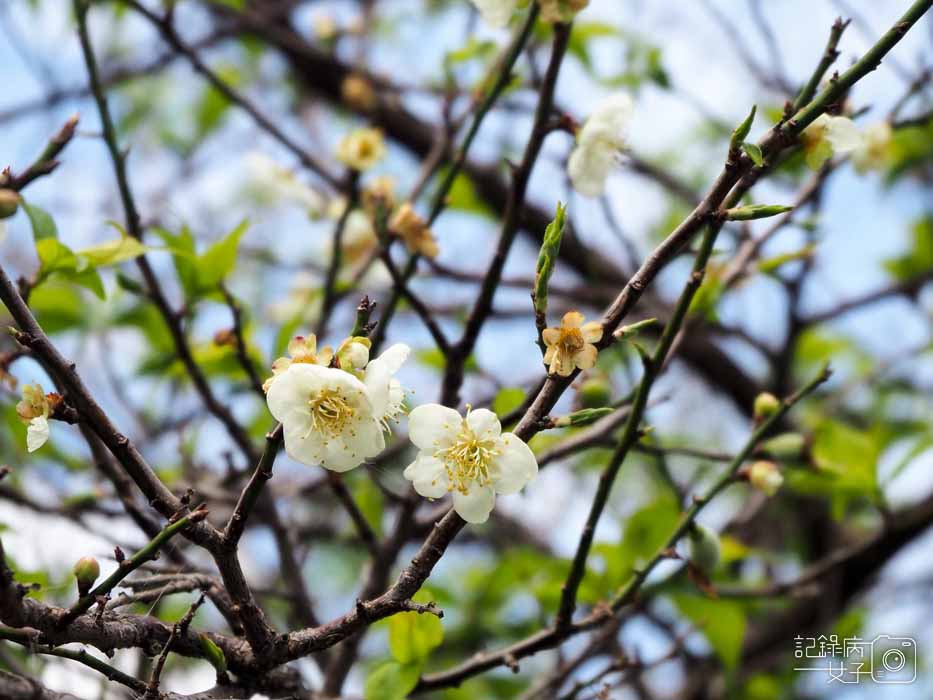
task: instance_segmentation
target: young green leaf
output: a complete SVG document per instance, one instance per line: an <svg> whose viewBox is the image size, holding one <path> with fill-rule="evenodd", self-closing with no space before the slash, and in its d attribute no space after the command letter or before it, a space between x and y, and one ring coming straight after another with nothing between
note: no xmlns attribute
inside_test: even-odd
<svg viewBox="0 0 933 700"><path fill-rule="evenodd" d="M439 618L429 613L403 612L389 618L389 647L393 657L400 663L405 664L425 660L432 650L443 642L443 627Z"/></svg>
<svg viewBox="0 0 933 700"><path fill-rule="evenodd" d="M58 237L58 231L55 223L51 216L43 209L35 205L30 204L23 200L21 204L26 213L31 225L34 239L37 242L43 239Z"/></svg>
<svg viewBox="0 0 933 700"><path fill-rule="evenodd" d="M764 160L762 152L760 148L757 144L747 142L742 144L742 149L752 161L756 167L762 167L764 163Z"/></svg>
<svg viewBox="0 0 933 700"><path fill-rule="evenodd" d="M395 661L387 661L374 669L366 679L364 687L364 700L404 700L417 683L420 676L422 665L418 663L412 664L401 664Z"/></svg>

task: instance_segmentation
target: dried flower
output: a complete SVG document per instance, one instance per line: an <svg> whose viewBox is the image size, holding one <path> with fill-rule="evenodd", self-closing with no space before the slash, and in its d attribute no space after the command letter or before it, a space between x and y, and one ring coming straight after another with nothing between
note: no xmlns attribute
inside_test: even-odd
<svg viewBox="0 0 933 700"><path fill-rule="evenodd" d="M598 351L594 344L602 338L603 328L599 322L584 323L584 315L577 311L569 311L563 317L560 327L545 328L542 337L547 348L543 361L548 367L549 373L568 377L575 369L590 369L595 365Z"/></svg>
<svg viewBox="0 0 933 700"><path fill-rule="evenodd" d="M410 203L405 202L395 213L389 223L389 230L391 234L400 237L404 242L410 253L422 255L429 258L435 258L439 251L436 239L424 219L416 213Z"/></svg>

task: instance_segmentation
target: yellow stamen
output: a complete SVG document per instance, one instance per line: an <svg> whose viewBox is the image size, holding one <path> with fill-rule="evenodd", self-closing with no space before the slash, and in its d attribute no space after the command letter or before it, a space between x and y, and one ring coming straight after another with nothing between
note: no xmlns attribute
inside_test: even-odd
<svg viewBox="0 0 933 700"><path fill-rule="evenodd" d="M449 446L436 451L433 456L443 462L447 473L449 491L457 491L465 495L469 494L469 488L474 483L480 487L488 486L491 482L489 471L491 461L500 454L494 439L481 439L471 429L466 419L463 419L456 440Z"/></svg>
<svg viewBox="0 0 933 700"><path fill-rule="evenodd" d="M333 438L345 433L355 416L355 409L339 391L329 388L325 388L309 399L308 404L310 412L310 427L308 433L317 432ZM355 434L351 429L350 434Z"/></svg>

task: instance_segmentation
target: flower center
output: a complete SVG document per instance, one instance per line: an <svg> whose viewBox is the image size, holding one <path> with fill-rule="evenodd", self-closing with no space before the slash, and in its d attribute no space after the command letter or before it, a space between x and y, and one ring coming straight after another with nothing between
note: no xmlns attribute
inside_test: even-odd
<svg viewBox="0 0 933 700"><path fill-rule="evenodd" d="M470 486L475 483L480 487L488 486L491 482L489 471L490 462L499 454L494 439L479 439L469 426L465 419L456 440L449 446L435 452L434 456L445 464L449 485L448 489L468 495Z"/></svg>
<svg viewBox="0 0 933 700"><path fill-rule="evenodd" d="M562 350L566 353L573 355L584 347L585 343L582 333L579 328L571 328L567 329L562 329L559 344Z"/></svg>
<svg viewBox="0 0 933 700"><path fill-rule="evenodd" d="M326 387L309 399L310 421L311 426L309 432L317 432L331 437L335 437L344 433L351 423L355 415L355 409L340 392Z"/></svg>

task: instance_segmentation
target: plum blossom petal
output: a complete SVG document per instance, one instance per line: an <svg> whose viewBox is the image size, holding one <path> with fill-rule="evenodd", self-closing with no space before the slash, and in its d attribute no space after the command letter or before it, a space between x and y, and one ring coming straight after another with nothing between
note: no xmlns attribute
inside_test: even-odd
<svg viewBox="0 0 933 700"><path fill-rule="evenodd" d="M418 494L428 498L439 498L448 492L448 480L444 463L432 456L421 455L403 471L405 478L413 482L413 486Z"/></svg>
<svg viewBox="0 0 933 700"><path fill-rule="evenodd" d="M536 458L528 445L518 437L510 433L501 435L501 453L496 460L494 472L492 478L495 491L501 494L510 494L517 493L537 476L538 468Z"/></svg>
<svg viewBox="0 0 933 700"><path fill-rule="evenodd" d="M453 409L437 404L426 404L413 409L409 416L409 436L412 443L423 450L432 451L439 446L445 446L456 439L462 422L460 414Z"/></svg>
<svg viewBox="0 0 933 700"><path fill-rule="evenodd" d="M454 490L453 497L454 510L466 521L475 524L480 524L486 522L495 504L495 491L491 486L472 489L466 493Z"/></svg>
<svg viewBox="0 0 933 700"><path fill-rule="evenodd" d="M48 420L45 416L38 416L30 420L27 430L27 450L31 453L42 447L48 441L50 432Z"/></svg>

